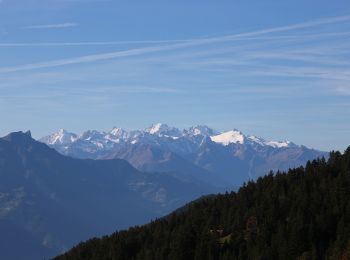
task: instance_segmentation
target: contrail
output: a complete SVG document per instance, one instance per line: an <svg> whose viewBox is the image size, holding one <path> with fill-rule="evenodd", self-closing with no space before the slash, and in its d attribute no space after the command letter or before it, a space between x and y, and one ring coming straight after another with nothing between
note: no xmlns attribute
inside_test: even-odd
<svg viewBox="0 0 350 260"><path fill-rule="evenodd" d="M121 51L106 53L76 57L75 58L63 59L39 63L26 64L24 65L0 68L0 73L5 73L38 69L57 67L68 65L87 63L98 61L107 60L124 57L135 56L172 50L220 42L240 40L240 39L248 37L288 31L299 29L303 29L326 24L348 21L350 20L350 15L346 16L342 16L329 18L325 18L317 20L285 26L269 28L257 31L223 36L219 37L195 39L167 45L139 48Z"/></svg>

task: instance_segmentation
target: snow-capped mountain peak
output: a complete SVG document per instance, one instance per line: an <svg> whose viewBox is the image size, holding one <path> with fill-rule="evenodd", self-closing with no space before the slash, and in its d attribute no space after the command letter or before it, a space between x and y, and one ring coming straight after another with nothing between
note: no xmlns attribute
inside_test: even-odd
<svg viewBox="0 0 350 260"><path fill-rule="evenodd" d="M109 134L116 136L120 136L124 134L125 132L126 131L121 128L115 127L114 126L110 132L109 130Z"/></svg>
<svg viewBox="0 0 350 260"><path fill-rule="evenodd" d="M128 140L129 136L129 133L123 129L121 128L115 127L107 133L104 138L115 143L119 143L122 140Z"/></svg>
<svg viewBox="0 0 350 260"><path fill-rule="evenodd" d="M155 134L163 132L168 130L169 128L169 126L167 124L157 123L155 124L154 124L148 128L145 129L145 132L147 132L151 134Z"/></svg>
<svg viewBox="0 0 350 260"><path fill-rule="evenodd" d="M95 139L102 138L104 137L104 133L102 133L96 130L87 130L89 131L85 131L80 137L81 139L86 140L91 140Z"/></svg>
<svg viewBox="0 0 350 260"><path fill-rule="evenodd" d="M44 138L43 139L44 142L50 145L60 144L62 145L69 144L75 141L78 137L76 134L72 133L70 133L64 129L59 129L57 132Z"/></svg>
<svg viewBox="0 0 350 260"><path fill-rule="evenodd" d="M172 137L178 137L182 135L181 131L177 128L168 126L167 124L157 123L155 124L154 124L150 127L145 129L145 132L150 134L153 135L165 136Z"/></svg>
<svg viewBox="0 0 350 260"><path fill-rule="evenodd" d="M195 126L181 131L177 128L171 127L166 124L157 123L143 130L137 130L127 131L121 128L115 127L107 132L101 132L94 130L86 131L79 136L62 129L53 134L43 138L40 141L56 147L60 146L64 152L70 145L88 152L105 150L103 151L109 151L128 144L145 143L149 145L153 144L158 146L167 147L171 145L172 149L184 151L196 151L202 142L208 139L223 146L236 145L246 145L255 148L262 147L278 149L284 148L297 147L294 143L287 141L274 141L268 140L252 135L246 136L237 129L225 132L219 132L204 125ZM204 137L201 143L198 137ZM169 143L169 138L174 140Z"/></svg>
<svg viewBox="0 0 350 260"><path fill-rule="evenodd" d="M220 134L219 132L205 125L197 125L199 126L191 127L189 128L184 130L184 134L189 135L195 136L197 135L210 136L214 136Z"/></svg>
<svg viewBox="0 0 350 260"><path fill-rule="evenodd" d="M244 142L245 137L244 136L241 132L235 129L227 132L222 133L218 135L212 136L210 137L213 142L219 143L225 146L226 146L232 143L236 143L243 144Z"/></svg>
<svg viewBox="0 0 350 260"><path fill-rule="evenodd" d="M247 136L247 140L251 141L250 142L258 144L263 146L266 145L266 140L260 137L255 136L253 135L249 135L251 136Z"/></svg>

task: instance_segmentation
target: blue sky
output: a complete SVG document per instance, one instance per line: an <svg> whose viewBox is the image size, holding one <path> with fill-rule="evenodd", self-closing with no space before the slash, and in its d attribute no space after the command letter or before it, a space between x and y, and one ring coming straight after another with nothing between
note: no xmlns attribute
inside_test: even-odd
<svg viewBox="0 0 350 260"><path fill-rule="evenodd" d="M219 130L239 129L246 134L253 134L269 139L288 140L322 150L345 149L350 142L350 1L344 0L227 1L182 1L57 0L0 0L0 115L2 119L0 134L4 135L11 131L31 129L34 137L40 137L62 128L79 133L87 129L108 130L116 125L127 129L144 128L155 122L162 122L181 128L203 123Z"/></svg>

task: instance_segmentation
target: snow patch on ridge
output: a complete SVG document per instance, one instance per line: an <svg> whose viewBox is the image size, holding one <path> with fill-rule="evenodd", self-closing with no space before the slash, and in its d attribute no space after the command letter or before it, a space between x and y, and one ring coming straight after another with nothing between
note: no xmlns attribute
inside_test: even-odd
<svg viewBox="0 0 350 260"><path fill-rule="evenodd" d="M230 130L232 131L225 132L221 134L214 136L212 136L210 137L213 142L219 143L225 146L226 146L232 143L238 143L243 144L245 139L243 134L240 131L236 130Z"/></svg>
<svg viewBox="0 0 350 260"><path fill-rule="evenodd" d="M291 143L292 142L286 141L282 142L276 141L267 141L265 144L269 146L271 146L275 148L280 148L289 147Z"/></svg>
<svg viewBox="0 0 350 260"><path fill-rule="evenodd" d="M275 148L280 148L289 147L294 143L292 143L289 141L268 141L263 139L259 137L253 136L248 136L247 139L262 146L269 146Z"/></svg>

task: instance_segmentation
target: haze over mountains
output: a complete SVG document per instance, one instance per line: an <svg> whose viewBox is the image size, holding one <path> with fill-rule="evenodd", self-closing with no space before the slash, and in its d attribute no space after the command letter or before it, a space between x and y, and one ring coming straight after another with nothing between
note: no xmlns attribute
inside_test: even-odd
<svg viewBox="0 0 350 260"><path fill-rule="evenodd" d="M107 160L74 159L60 154L46 145L32 139L30 133L17 132L0 139L0 259L15 260L28 259L47 259L62 252L82 240L110 233L118 229L126 228L132 225L141 224L153 219L167 214L172 210L204 194L214 192L209 186L189 178L177 178L170 174L150 173L141 173L124 160L117 159Z"/></svg>
<svg viewBox="0 0 350 260"><path fill-rule="evenodd" d="M289 141L270 141L256 136L245 135L237 129L225 132L220 132L205 126L197 126L182 130L163 124L157 123L145 129L128 131L116 127L107 132L87 131L80 135L74 134L62 129L55 133L39 140L54 148L62 154L78 158L104 159L119 158L127 160L136 168L143 171L171 172L180 175L191 176L220 187L233 186L237 187L246 181L264 175L271 170L284 170L305 164L307 160L327 155L326 153L295 144Z"/></svg>
<svg viewBox="0 0 350 260"><path fill-rule="evenodd" d="M161 217L203 195L235 189L245 181L267 173L271 169L283 169L303 164L307 161L327 154L288 142L267 141L258 137L245 135L237 130L221 133L205 126L192 127L183 131L160 123L144 130L126 131L116 127L108 132L88 131L79 136L63 130L37 141L32 138L30 133L16 132L0 139L0 229L1 259L39 259L56 255L82 240L111 233L117 230L144 223L152 219Z"/></svg>

